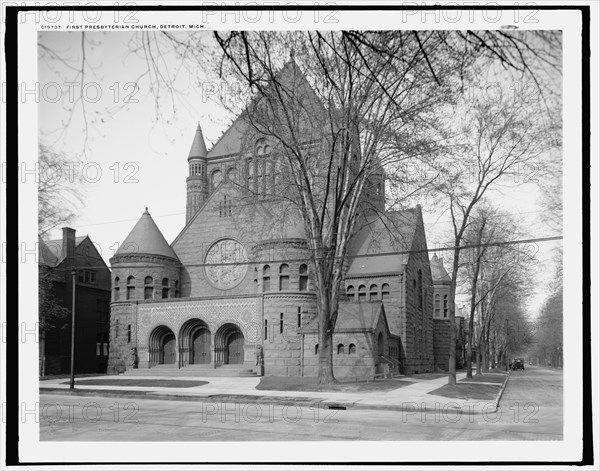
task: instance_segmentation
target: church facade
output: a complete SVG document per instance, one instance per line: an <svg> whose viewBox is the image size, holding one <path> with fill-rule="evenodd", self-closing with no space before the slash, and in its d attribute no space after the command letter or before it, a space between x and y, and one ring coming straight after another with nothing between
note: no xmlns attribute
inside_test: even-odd
<svg viewBox="0 0 600 471"><path fill-rule="evenodd" d="M243 195L250 190L259 195L278 179L277 144L267 136L258 135L240 116L208 151L199 125L188 156L186 224L170 245L146 209L111 261L112 274L111 333L109 372L118 373L133 369L171 368L193 373L200 368L229 368L269 375L317 376L319 354L316 298L305 231L300 221L261 204L251 204ZM359 226L351 241L345 278L346 297L341 301L334 336L334 375L339 378L371 378L380 373L396 372L410 374L433 371L442 360L434 358L434 288L420 206L391 214L384 225L379 217ZM380 206L385 206L384 191L379 191Z"/></svg>

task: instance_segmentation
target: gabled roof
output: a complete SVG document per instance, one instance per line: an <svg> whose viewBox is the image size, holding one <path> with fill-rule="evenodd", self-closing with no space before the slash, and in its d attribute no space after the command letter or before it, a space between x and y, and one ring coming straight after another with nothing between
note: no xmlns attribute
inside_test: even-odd
<svg viewBox="0 0 600 471"><path fill-rule="evenodd" d="M338 315L335 327L335 332L360 331L375 331L381 315L383 316L388 332L389 328L382 301L375 302L340 302L338 306ZM318 318L314 317L302 330L306 332L310 332L318 330Z"/></svg>
<svg viewBox="0 0 600 471"><path fill-rule="evenodd" d="M51 267L55 267L58 262L58 255L54 252L57 250L51 250L47 244L38 235L38 264L47 266Z"/></svg>
<svg viewBox="0 0 600 471"><path fill-rule="evenodd" d="M408 254L380 255L385 253L402 252L407 252L411 250L419 216L420 209L418 208L392 212L381 216L368 223L355 234L351 240L348 253L350 262L346 276L358 276L379 273L400 272L408 260Z"/></svg>
<svg viewBox="0 0 600 471"><path fill-rule="evenodd" d="M434 284L451 284L451 279L449 275L444 267L443 262L443 258L439 257L435 254L434 254L430 261L432 280Z"/></svg>
<svg viewBox="0 0 600 471"><path fill-rule="evenodd" d="M67 258L65 253L63 253L63 239L53 239L46 241L44 241L39 237L40 246L39 244L39 262L49 266L57 267ZM75 237L75 248L77 248L83 241L89 237L88 235Z"/></svg>
<svg viewBox="0 0 600 471"><path fill-rule="evenodd" d="M310 115L314 117L319 113L325 112L325 108L315 92L294 60L289 60L277 74L276 79L279 83L284 84L286 88L295 92L294 99L302 101L303 106L307 106ZM220 137L207 154L209 158L239 153L243 150L244 139L247 135L251 127L249 118L251 111L261 100L262 96L258 95L252 99L249 106L243 110L226 131Z"/></svg>
<svg viewBox="0 0 600 471"><path fill-rule="evenodd" d="M117 251L115 257L119 255L147 254L154 255L159 255L172 258L178 260L177 256L173 250L169 245L146 208L143 214Z"/></svg>

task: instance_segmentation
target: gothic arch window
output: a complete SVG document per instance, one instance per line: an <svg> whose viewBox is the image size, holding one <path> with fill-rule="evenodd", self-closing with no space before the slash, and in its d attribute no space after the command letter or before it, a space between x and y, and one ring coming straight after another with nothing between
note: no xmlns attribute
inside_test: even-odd
<svg viewBox="0 0 600 471"><path fill-rule="evenodd" d="M369 298L370 301L374 301L378 299L378 288L376 284L372 284L370 287Z"/></svg>
<svg viewBox="0 0 600 471"><path fill-rule="evenodd" d="M299 268L299 291L307 291L308 289L308 267L306 264L302 264Z"/></svg>
<svg viewBox="0 0 600 471"><path fill-rule="evenodd" d="M146 276L144 282L144 299L152 299L153 297L153 280L151 276Z"/></svg>
<svg viewBox="0 0 600 471"><path fill-rule="evenodd" d="M120 298L120 288L119 284L120 282L120 278L118 277L117 276L114 280L114 301L118 301Z"/></svg>
<svg viewBox="0 0 600 471"><path fill-rule="evenodd" d="M162 298L165 299L169 297L169 282L168 278L163 278L162 283Z"/></svg>
<svg viewBox="0 0 600 471"><path fill-rule="evenodd" d="M269 265L265 265L263 268L263 292L267 292L271 290L271 275L270 277L271 270Z"/></svg>
<svg viewBox="0 0 600 471"><path fill-rule="evenodd" d="M355 354L356 352L356 345L352 343L350 345L349 343L348 354Z"/></svg>
<svg viewBox="0 0 600 471"><path fill-rule="evenodd" d="M443 314L445 318L448 317L448 296L446 293L443 297Z"/></svg>
<svg viewBox="0 0 600 471"><path fill-rule="evenodd" d="M314 354L317 355L319 354L319 346L320 345L316 344L314 350Z"/></svg>
<svg viewBox="0 0 600 471"><path fill-rule="evenodd" d="M221 182L222 180L222 173L221 171L217 169L212 172L211 177L211 191L214 191Z"/></svg>
<svg viewBox="0 0 600 471"><path fill-rule="evenodd" d="M361 302L366 300L366 286L364 285L360 285L358 289L358 301Z"/></svg>
<svg viewBox="0 0 600 471"><path fill-rule="evenodd" d="M280 264L279 275L279 290L281 291L288 290L289 288L289 266L286 264L282 264L281 266Z"/></svg>
<svg viewBox="0 0 600 471"><path fill-rule="evenodd" d="M130 275L127 279L127 299L134 299L136 295L135 294L135 277Z"/></svg>
<svg viewBox="0 0 600 471"><path fill-rule="evenodd" d="M344 354L344 345L342 344L338 344L337 347L337 354L339 355Z"/></svg>
<svg viewBox="0 0 600 471"><path fill-rule="evenodd" d="M349 301L354 301L355 296L354 287L355 286L349 285L346 290L347 296Z"/></svg>

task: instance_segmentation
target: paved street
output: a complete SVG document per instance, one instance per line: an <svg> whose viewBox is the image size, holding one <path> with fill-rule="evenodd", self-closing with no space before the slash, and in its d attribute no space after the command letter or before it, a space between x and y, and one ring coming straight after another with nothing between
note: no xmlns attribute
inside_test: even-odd
<svg viewBox="0 0 600 471"><path fill-rule="evenodd" d="M562 371L528 367L524 372L513 372L501 402L499 412L477 415L471 415L451 408L452 399L440 403L437 411L420 411L418 406L404 412L359 409L333 410L287 405L246 403L218 403L198 401L175 401L47 394L41 394L40 417L41 440L120 441L197 441L214 440L218 441L345 440L560 440L562 436Z"/></svg>

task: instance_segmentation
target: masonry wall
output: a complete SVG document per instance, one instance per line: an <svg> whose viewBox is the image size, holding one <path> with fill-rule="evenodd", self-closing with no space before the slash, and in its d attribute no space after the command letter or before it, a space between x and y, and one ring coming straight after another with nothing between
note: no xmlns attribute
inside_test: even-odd
<svg viewBox="0 0 600 471"><path fill-rule="evenodd" d="M449 362L450 331L451 325L449 319L433 318L434 332L434 352L435 366L436 370L448 371Z"/></svg>
<svg viewBox="0 0 600 471"><path fill-rule="evenodd" d="M402 338L405 355L405 367L407 375L433 371L434 363L434 346L432 313L433 293L433 287L429 260L427 253L427 244L421 218L419 217L409 257L404 271L406 318ZM422 292L419 292L419 270L421 271L422 287ZM421 306L419 299L423 295L423 301Z"/></svg>
<svg viewBox="0 0 600 471"><path fill-rule="evenodd" d="M108 364L108 374L115 374L122 373L131 366L131 348L138 348L138 338L137 334L138 328L136 312L138 307L136 302L123 301L111 303L110 340L110 344Z"/></svg>
<svg viewBox="0 0 600 471"><path fill-rule="evenodd" d="M300 313L300 324L304 325L316 316L316 299L314 294L302 294L289 292L287 293L277 293L265 294L263 298L263 345L265 374L279 376L301 376L301 358L302 338L299 332L298 319Z"/></svg>

